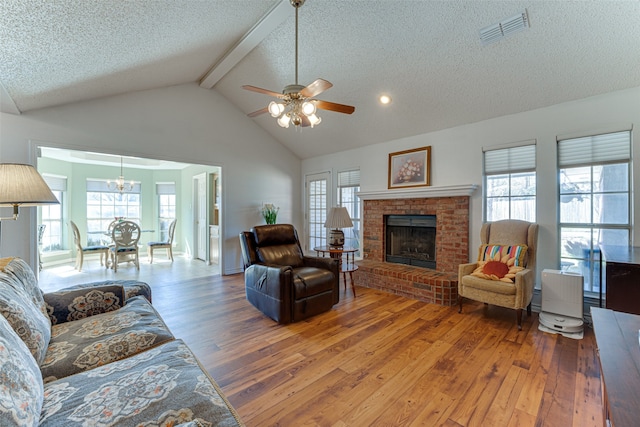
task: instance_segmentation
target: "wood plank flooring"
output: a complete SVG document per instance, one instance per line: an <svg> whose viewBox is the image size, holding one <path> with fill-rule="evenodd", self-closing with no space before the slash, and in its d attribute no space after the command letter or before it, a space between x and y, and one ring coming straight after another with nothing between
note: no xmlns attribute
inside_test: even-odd
<svg viewBox="0 0 640 427"><path fill-rule="evenodd" d="M203 263L176 258L176 263L141 264L141 272L125 265L116 273L99 271L93 266L80 278L71 273L63 278L47 268L40 278L41 287L46 291L91 279L104 280L104 276L147 281L153 288L153 303L176 337L185 340L215 380L219 383L247 426L547 426L602 427L601 387L593 330L586 327L584 340L575 340L538 331L538 315L523 319L523 331L517 332L514 311L470 302L459 315L456 308L442 307L359 287L356 298L342 287L340 303L330 311L303 322L282 326L265 317L245 300L243 275L221 276Z"/></svg>

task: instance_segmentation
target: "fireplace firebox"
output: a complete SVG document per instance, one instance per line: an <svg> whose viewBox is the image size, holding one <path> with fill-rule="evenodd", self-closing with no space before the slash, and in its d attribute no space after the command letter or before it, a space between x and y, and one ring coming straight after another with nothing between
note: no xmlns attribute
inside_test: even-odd
<svg viewBox="0 0 640 427"><path fill-rule="evenodd" d="M403 264L435 269L436 265L436 215L385 215L385 261L387 262Z"/></svg>

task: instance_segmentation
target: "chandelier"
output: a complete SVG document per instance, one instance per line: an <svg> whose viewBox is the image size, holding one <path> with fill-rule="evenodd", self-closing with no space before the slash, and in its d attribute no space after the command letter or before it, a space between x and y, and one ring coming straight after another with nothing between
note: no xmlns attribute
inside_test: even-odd
<svg viewBox="0 0 640 427"><path fill-rule="evenodd" d="M135 185L133 181L126 183L124 178L123 171L123 159L121 155L121 170L120 175L117 180L113 181L109 180L107 182L107 186L109 190L116 190L120 193L127 191L131 191Z"/></svg>
<svg viewBox="0 0 640 427"><path fill-rule="evenodd" d="M290 123L297 127L304 123L303 121L307 122L312 128L321 122L321 118L316 115L316 101L308 97L302 96L301 91L306 88L298 83L298 10L304 4L305 0L289 0L295 9L295 80L296 84L286 86L283 91L283 97L280 102L272 101L268 106L268 110L272 117L276 118L278 125L284 128L288 128Z"/></svg>

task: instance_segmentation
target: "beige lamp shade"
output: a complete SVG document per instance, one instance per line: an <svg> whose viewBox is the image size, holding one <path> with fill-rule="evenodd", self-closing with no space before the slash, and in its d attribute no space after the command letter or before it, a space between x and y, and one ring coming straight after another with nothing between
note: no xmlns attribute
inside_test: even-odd
<svg viewBox="0 0 640 427"><path fill-rule="evenodd" d="M344 245L344 234L341 229L349 227L353 227L353 223L346 208L344 207L332 207L329 211L324 226L331 229L329 236L328 242L330 246L341 247Z"/></svg>
<svg viewBox="0 0 640 427"><path fill-rule="evenodd" d="M32 165L24 164L19 164L5 163L0 165L0 206L12 206L14 209L14 215L13 219L16 219L18 214L18 206L34 206L46 204L55 204L59 203L42 177Z"/></svg>

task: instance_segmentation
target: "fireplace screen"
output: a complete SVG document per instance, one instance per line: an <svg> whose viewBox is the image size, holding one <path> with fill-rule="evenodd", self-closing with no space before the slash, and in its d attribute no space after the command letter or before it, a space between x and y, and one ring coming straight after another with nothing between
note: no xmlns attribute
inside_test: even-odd
<svg viewBox="0 0 640 427"><path fill-rule="evenodd" d="M435 251L436 227L436 215L389 215L385 217L385 230L386 244L385 261L390 262L417 266L435 269L436 267Z"/></svg>

